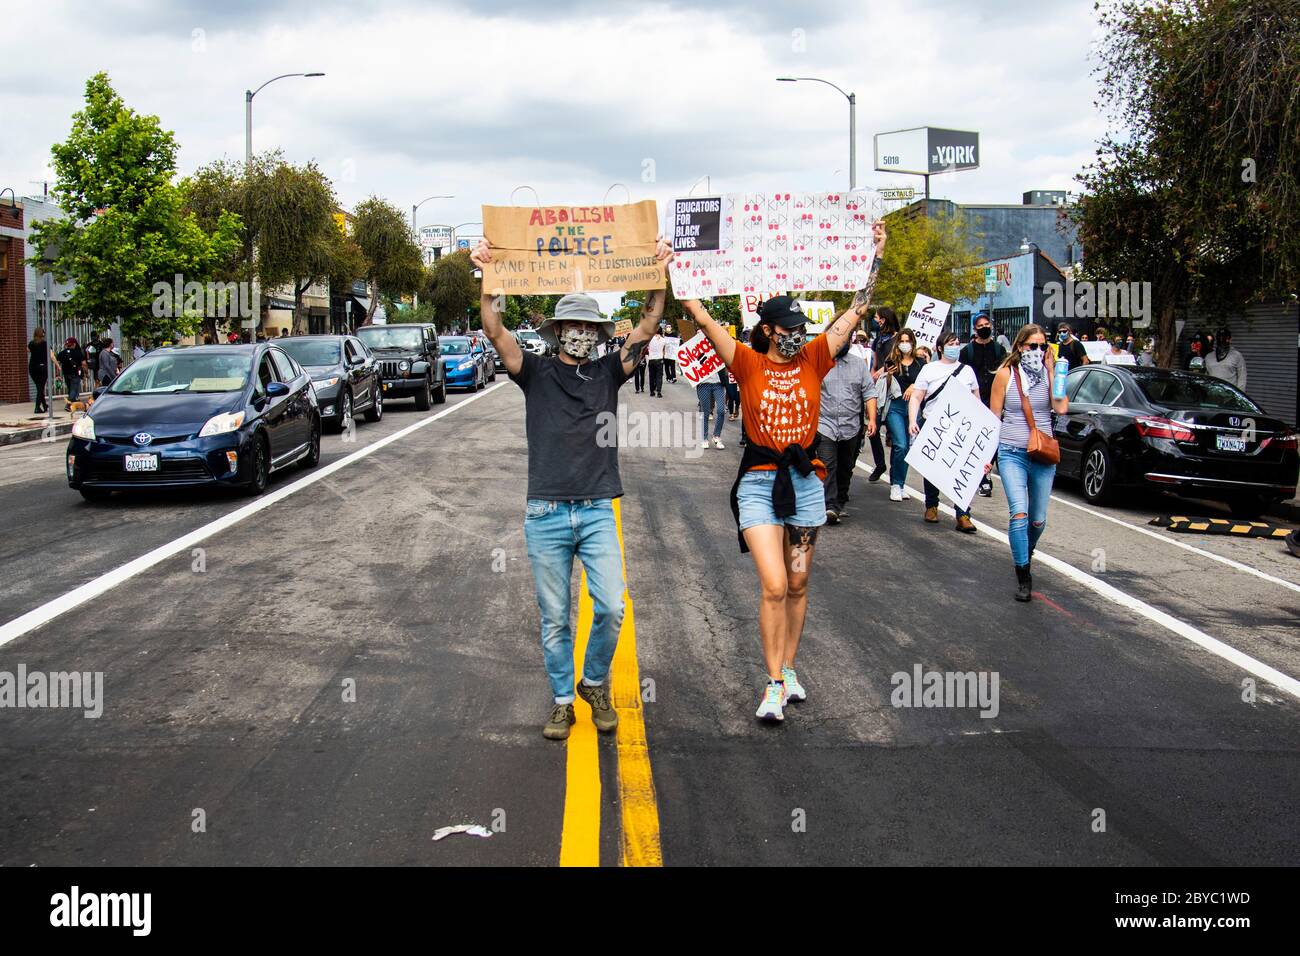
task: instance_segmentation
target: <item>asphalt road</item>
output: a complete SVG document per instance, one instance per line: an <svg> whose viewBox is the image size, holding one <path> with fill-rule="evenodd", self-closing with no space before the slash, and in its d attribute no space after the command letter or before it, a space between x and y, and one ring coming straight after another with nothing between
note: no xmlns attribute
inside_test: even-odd
<svg viewBox="0 0 1300 956"><path fill-rule="evenodd" d="M1277 542L1172 535L1145 522L1189 507L1147 497L1099 513L1066 484L1056 490L1030 605L1015 604L1003 499L976 499L977 536L922 523L920 501L889 502L887 483L855 478L848 522L821 533L799 670L811 696L776 727L754 721L761 682L754 571L737 549L727 496L738 458L736 425L727 424L728 449L624 448L620 515L631 608L616 664L621 733L597 739L584 719L566 745L541 738L549 697L537 641L537 612L522 534L525 463L521 394L509 382L425 414L394 402L379 425L358 422L354 443L326 437L320 474L293 469L277 476L264 500L197 494L142 495L91 506L65 486L61 443L0 449L0 620L0 670L103 672L104 716L54 709L0 709L0 866L128 864L842 864L1297 864L1300 566ZM894 707L892 674L922 669L999 675L998 715L986 719L973 707ZM682 381L657 400L623 390L630 412L691 413L695 402ZM432 838L442 825L484 824L494 836ZM102 592L73 607L70 592L102 579ZM1242 681L1254 677L1258 693L1245 702Z"/></svg>

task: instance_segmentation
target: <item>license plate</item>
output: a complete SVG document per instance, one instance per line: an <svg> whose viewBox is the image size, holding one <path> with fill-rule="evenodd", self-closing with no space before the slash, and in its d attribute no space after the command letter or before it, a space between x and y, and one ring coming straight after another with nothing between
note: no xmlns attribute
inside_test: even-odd
<svg viewBox="0 0 1300 956"><path fill-rule="evenodd" d="M126 454L125 459L125 471L131 472L159 471L159 456L155 454Z"/></svg>
<svg viewBox="0 0 1300 956"><path fill-rule="evenodd" d="M1217 449L1221 451L1234 452L1246 452L1246 440L1241 437L1225 435L1220 433L1216 437Z"/></svg>

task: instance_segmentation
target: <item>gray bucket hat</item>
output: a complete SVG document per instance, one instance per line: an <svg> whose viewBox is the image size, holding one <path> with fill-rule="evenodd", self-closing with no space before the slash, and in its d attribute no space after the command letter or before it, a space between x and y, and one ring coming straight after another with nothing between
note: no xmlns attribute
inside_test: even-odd
<svg viewBox="0 0 1300 956"><path fill-rule="evenodd" d="M581 293L571 293L562 297L557 304L554 315L543 320L537 330L540 336L552 347L558 349L559 343L554 327L557 322L570 321L580 321L596 325L598 329L598 344L614 336L615 323L605 318L601 312L598 303L592 296Z"/></svg>

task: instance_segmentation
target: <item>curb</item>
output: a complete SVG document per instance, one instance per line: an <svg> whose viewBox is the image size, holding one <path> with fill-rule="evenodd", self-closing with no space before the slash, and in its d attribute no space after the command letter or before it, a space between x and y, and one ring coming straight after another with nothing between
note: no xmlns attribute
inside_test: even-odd
<svg viewBox="0 0 1300 956"><path fill-rule="evenodd" d="M0 446L3 446L41 440L45 432L45 427L33 427L0 433ZM72 422L64 422L55 424L55 437L62 436L70 433L72 426Z"/></svg>

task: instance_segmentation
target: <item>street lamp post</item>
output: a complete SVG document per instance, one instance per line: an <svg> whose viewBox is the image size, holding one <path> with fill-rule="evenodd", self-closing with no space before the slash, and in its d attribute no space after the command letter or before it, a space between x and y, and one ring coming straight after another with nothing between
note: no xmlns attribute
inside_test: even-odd
<svg viewBox="0 0 1300 956"><path fill-rule="evenodd" d="M792 82L805 81L818 82L832 87L847 99L849 106L849 157L850 191L856 189L856 94L847 92L834 83L823 79L812 77L778 77L777 80L781 82Z"/></svg>
<svg viewBox="0 0 1300 956"><path fill-rule="evenodd" d="M418 244L419 235L417 224L417 214L418 208L427 202L436 199L448 199L455 198L454 195L434 195L425 198L419 202L412 205L411 218L411 225L413 234ZM418 291L413 296L413 309L418 308Z"/></svg>
<svg viewBox="0 0 1300 956"><path fill-rule="evenodd" d="M291 77L306 77L311 78L324 76L324 72L309 72L284 74L273 78L263 83L255 90L246 90L245 96L246 116L246 170L251 168L253 155L252 144L252 105L254 97L266 86L280 79Z"/></svg>

